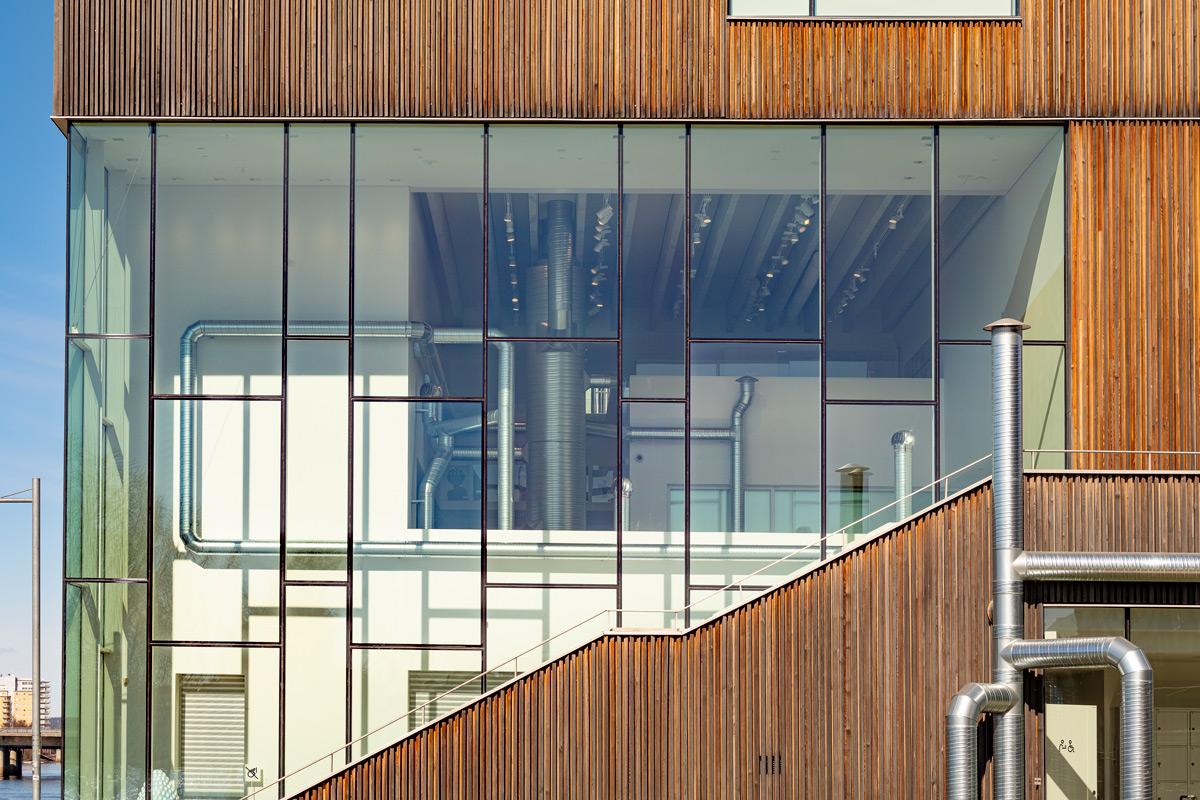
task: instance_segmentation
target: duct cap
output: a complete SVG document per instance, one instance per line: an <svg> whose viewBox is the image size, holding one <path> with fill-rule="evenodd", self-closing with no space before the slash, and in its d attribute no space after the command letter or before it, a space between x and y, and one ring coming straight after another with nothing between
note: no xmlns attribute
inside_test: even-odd
<svg viewBox="0 0 1200 800"><path fill-rule="evenodd" d="M1003 318L984 326L983 330L989 332L996 329L1013 328L1018 329L1023 331L1032 328L1029 324L1024 323L1023 321L1010 318Z"/></svg>
<svg viewBox="0 0 1200 800"><path fill-rule="evenodd" d="M913 431L909 430L901 430L894 433L891 439L891 444L895 447L906 447L911 448L916 442L916 437Z"/></svg>

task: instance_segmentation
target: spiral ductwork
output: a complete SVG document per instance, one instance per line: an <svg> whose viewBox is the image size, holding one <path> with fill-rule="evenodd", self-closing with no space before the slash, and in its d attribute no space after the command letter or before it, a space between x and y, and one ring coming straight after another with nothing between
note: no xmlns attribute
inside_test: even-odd
<svg viewBox="0 0 1200 800"><path fill-rule="evenodd" d="M1106 666L1115 667L1120 672L1122 697L1121 712L1120 778L1122 800L1150 800L1153 795L1153 670L1143 651L1123 637L1083 637L1063 639L1015 641L1005 647L1002 656L1017 669L1043 669Z"/></svg>
<svg viewBox="0 0 1200 800"><path fill-rule="evenodd" d="M572 200L556 199L545 202L544 246L543 251L546 259L547 277L546 292L549 335L574 335L584 319L581 299L581 284L575 260L575 247L576 205Z"/></svg>
<svg viewBox="0 0 1200 800"><path fill-rule="evenodd" d="M1016 705L1017 697L1008 685L992 683L969 683L962 688L954 698L946 717L947 753L947 800L978 800L978 780L977 745L979 716L984 713L1002 713Z"/></svg>
<svg viewBox="0 0 1200 800"><path fill-rule="evenodd" d="M1023 552L1014 559L1014 569L1025 580L1178 582L1200 580L1200 554L1152 553L1077 553Z"/></svg>
<svg viewBox="0 0 1200 800"><path fill-rule="evenodd" d="M903 520L910 516L912 512L911 496L913 483L912 476L912 466L913 448L916 438L912 430L901 430L893 434L891 441L894 452L895 496L897 512L897 518Z"/></svg>
<svg viewBox="0 0 1200 800"><path fill-rule="evenodd" d="M530 389L527 401L527 455L531 501L531 527L540 527L546 530L581 530L586 528L586 418L583 388L584 382L583 355L578 344L537 344L529 354Z"/></svg>

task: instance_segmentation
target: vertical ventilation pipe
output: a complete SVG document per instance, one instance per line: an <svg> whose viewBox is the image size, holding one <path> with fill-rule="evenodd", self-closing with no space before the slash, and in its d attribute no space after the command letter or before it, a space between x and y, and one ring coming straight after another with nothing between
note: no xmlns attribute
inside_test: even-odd
<svg viewBox="0 0 1200 800"><path fill-rule="evenodd" d="M576 300L579 295L576 284L580 282L575 260L575 248L576 206L572 200L556 199L547 201L545 205L546 214L544 252L547 263L548 326L552 335L568 336L577 335L582 308L576 308Z"/></svg>
<svg viewBox="0 0 1200 800"><path fill-rule="evenodd" d="M435 454L422 484L422 522L423 532L428 535L435 522L435 497L437 488L449 467L452 458L454 443L452 435L443 433L437 436Z"/></svg>
<svg viewBox="0 0 1200 800"><path fill-rule="evenodd" d="M901 430L893 434L891 441L894 451L895 495L897 519L903 520L912 514L912 467L913 447L915 443L915 434L910 430Z"/></svg>
<svg viewBox="0 0 1200 800"><path fill-rule="evenodd" d="M738 532L745 531L745 505L744 501L745 489L744 458L744 416L753 401L756 378L749 376L738 377L739 396L731 412L732 461L731 465L732 481L732 501L733 531Z"/></svg>
<svg viewBox="0 0 1200 800"><path fill-rule="evenodd" d="M498 388L497 450L498 475L497 480L498 509L497 524L500 530L511 530L513 526L514 463L513 459L514 441L514 382L513 345L509 342L497 342L498 366L497 384Z"/></svg>
<svg viewBox="0 0 1200 800"><path fill-rule="evenodd" d="M1016 699L1014 705L996 718L994 737L993 800L1024 800L1024 717L1022 672L1004 657L1004 649L1024 636L1023 582L1012 564L1023 548L1022 401L1022 337L1027 325L1012 319L1002 319L984 328L991 333L993 392L993 651L993 683L1007 686Z"/></svg>

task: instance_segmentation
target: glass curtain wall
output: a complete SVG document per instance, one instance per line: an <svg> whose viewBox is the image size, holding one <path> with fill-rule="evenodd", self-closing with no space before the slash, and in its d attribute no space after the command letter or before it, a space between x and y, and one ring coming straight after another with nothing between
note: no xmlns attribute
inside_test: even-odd
<svg viewBox="0 0 1200 800"><path fill-rule="evenodd" d="M986 323L1005 315L1031 320L1026 363L1027 441L1047 451L1065 447L1063 133L1056 127L879 127L782 125L164 124L71 127L66 506L68 786L79 797L243 795L402 715L401 721L350 750L376 747L613 623L649 628L695 622L941 497L941 492L910 493L990 451ZM341 762L342 751L287 782L296 791ZM987 473L986 465L948 484L954 490ZM1061 464L1061 454L1043 453L1037 465Z"/></svg>

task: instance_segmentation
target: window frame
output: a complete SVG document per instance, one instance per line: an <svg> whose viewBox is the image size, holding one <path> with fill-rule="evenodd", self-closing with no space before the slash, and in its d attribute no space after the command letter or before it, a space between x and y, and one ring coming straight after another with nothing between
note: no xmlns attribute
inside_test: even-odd
<svg viewBox="0 0 1200 800"><path fill-rule="evenodd" d="M922 23L956 21L970 22L979 21L1010 22L1023 22L1021 0L1011 0L1011 13L1004 15L977 14L963 15L914 14L910 15L885 14L881 15L855 15L821 14L817 12L817 0L808 0L808 13L799 14L739 14L733 9L738 0L726 0L726 21L732 22L777 21L814 22L899 22ZM796 4L800 5L805 0L796 0Z"/></svg>

